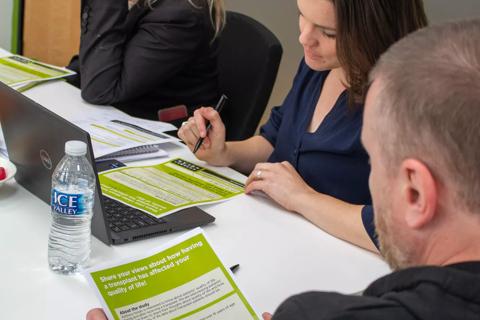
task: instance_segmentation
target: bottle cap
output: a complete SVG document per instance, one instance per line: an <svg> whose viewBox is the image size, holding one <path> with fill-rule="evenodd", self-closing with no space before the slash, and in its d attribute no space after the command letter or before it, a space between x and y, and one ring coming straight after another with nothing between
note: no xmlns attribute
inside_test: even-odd
<svg viewBox="0 0 480 320"><path fill-rule="evenodd" d="M75 140L70 140L72 141L67 141L65 144L65 153L72 156L82 156L86 154L87 150L87 146L84 142Z"/></svg>

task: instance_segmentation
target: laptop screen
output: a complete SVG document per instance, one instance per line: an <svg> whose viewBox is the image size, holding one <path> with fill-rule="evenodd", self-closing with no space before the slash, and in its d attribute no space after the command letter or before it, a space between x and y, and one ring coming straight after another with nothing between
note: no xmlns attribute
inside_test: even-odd
<svg viewBox="0 0 480 320"><path fill-rule="evenodd" d="M33 194L50 205L51 185L51 179L54 169L64 155L65 142L71 140L79 140L87 143L88 149L87 156L96 174L95 164L89 134L68 121L0 82L0 121L10 161L16 165L17 171L15 178L18 183ZM99 193L99 187L97 179L94 213L92 221L92 234L107 244L112 242L104 220Z"/></svg>

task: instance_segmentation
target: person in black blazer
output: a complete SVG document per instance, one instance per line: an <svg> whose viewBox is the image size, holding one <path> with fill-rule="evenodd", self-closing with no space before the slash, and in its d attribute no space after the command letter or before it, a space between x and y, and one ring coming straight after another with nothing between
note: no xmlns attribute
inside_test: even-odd
<svg viewBox="0 0 480 320"><path fill-rule="evenodd" d="M157 110L179 105L185 105L191 114L197 106L214 104L219 95L217 63L218 45L218 36L224 24L225 14L223 0L85 0L83 4L81 28L81 42L79 56L80 85L83 99L90 103L104 105L113 105L134 116L150 119L158 119Z"/></svg>

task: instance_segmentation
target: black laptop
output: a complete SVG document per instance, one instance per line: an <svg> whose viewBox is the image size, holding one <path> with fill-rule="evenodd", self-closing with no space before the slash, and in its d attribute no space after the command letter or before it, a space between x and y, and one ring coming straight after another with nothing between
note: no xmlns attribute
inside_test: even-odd
<svg viewBox="0 0 480 320"><path fill-rule="evenodd" d="M79 140L87 143L88 149L87 156L95 172L122 166L120 162L112 161L95 164L90 137L87 132L0 82L0 121L10 161L17 165L17 172L15 178L18 183L50 205L51 177L56 166L63 156L65 142L69 140ZM119 244L204 225L214 221L213 217L197 207L187 208L162 218L156 218L141 211L106 197L102 196L101 189L97 178L94 212L92 220L92 234L102 241L107 244Z"/></svg>

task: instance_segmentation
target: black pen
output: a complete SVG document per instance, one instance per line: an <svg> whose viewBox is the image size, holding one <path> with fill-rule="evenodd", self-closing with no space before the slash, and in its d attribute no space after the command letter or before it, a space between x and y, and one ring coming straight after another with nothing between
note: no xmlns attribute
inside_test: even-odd
<svg viewBox="0 0 480 320"><path fill-rule="evenodd" d="M230 269L233 274L237 269L238 269L240 265L238 264L231 266Z"/></svg>
<svg viewBox="0 0 480 320"><path fill-rule="evenodd" d="M220 113L224 105L228 99L228 98L226 95L222 94L214 109L219 113ZM196 143L194 149L193 148L193 153L195 154L201 146L204 140L205 139L200 137ZM208 132L211 128L211 123L207 123L209 124L206 127L206 134L208 134Z"/></svg>

